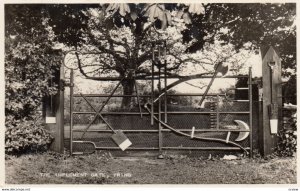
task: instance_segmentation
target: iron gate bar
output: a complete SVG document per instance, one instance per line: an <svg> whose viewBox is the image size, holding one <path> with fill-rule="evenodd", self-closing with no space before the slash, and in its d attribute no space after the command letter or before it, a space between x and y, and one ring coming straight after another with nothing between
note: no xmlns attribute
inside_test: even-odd
<svg viewBox="0 0 300 191"><path fill-rule="evenodd" d="M166 124L168 120L167 119L167 97L168 99L167 94L167 88L166 90L167 84L167 67L166 52L166 41L164 41L164 86L165 92L164 107L164 120Z"/></svg>
<svg viewBox="0 0 300 191"><path fill-rule="evenodd" d="M240 150L240 148L238 147L162 147L162 149L183 150ZM125 150L159 150L159 148L157 147L130 147ZM118 147L97 147L97 149L108 150L120 150L120 148ZM250 148L249 147L245 147L245 150L250 150Z"/></svg>
<svg viewBox="0 0 300 191"><path fill-rule="evenodd" d="M248 78L248 76L246 75L242 75L236 76L232 75L229 75L225 76L216 76L215 78L243 78ZM175 76L167 75L169 76L165 76L169 79L178 79L187 78L191 76ZM212 75L201 75L201 76L197 78L200 79L210 79L214 76ZM137 76L136 79L139 80L151 80L151 78L149 77L141 76ZM154 76L154 80L156 80L159 78L156 76ZM164 79L164 76L160 76L163 77ZM195 79L197 79L196 77ZM115 81L117 81L116 79Z"/></svg>
<svg viewBox="0 0 300 191"><path fill-rule="evenodd" d="M95 120L98 115L111 130L111 132L112 130L115 134L116 132L103 117L101 114L101 112L104 107L102 106L100 110L98 111L94 108L90 102L86 99L87 98L83 96L84 99L88 104L95 112L95 116L93 120L91 121L95 121ZM87 129L88 130L91 125L91 122L88 127L87 125L87 127L82 135L83 136L81 137L82 139L85 133ZM106 105L107 101L106 103L103 105Z"/></svg>
<svg viewBox="0 0 300 191"><path fill-rule="evenodd" d="M103 150L107 149L114 150L118 150L121 148L117 147L100 147L95 144L95 142L91 141L84 141L78 140L74 140L73 143L85 143L92 144L94 148L93 152L73 152L73 154L77 154L78 155L88 153L93 153L97 150L101 149ZM157 147L131 147L127 148L127 150L155 150L160 149Z"/></svg>
<svg viewBox="0 0 300 191"><path fill-rule="evenodd" d="M194 132L250 132L250 130L246 130L242 129L241 130L237 129L195 129ZM156 133L160 131L158 130L154 130L148 129L150 130L139 129L141 130L122 130L122 132L133 133L139 133L137 132L146 133ZM111 132L111 130L102 130L98 129L100 130L88 130L85 132ZM177 129L184 132L190 132L193 130L189 129ZM167 132L171 132L173 130L163 128L161 131ZM85 130L75 129L74 128L73 132L82 132Z"/></svg>
<svg viewBox="0 0 300 191"><path fill-rule="evenodd" d="M74 94L73 97L83 97L80 95L84 95L86 97L108 97L111 95L109 94ZM203 96L203 93L178 93L176 94L168 94L168 96ZM137 97L137 95L136 95L132 94L134 95L113 95L110 97ZM218 94L210 93L212 94L207 94L207 96L226 96L226 94ZM138 95L140 97L151 97L151 95Z"/></svg>
<svg viewBox="0 0 300 191"><path fill-rule="evenodd" d="M220 116L219 107L219 96L217 96L217 100L216 111L217 125L216 128L219 129Z"/></svg>
<svg viewBox="0 0 300 191"><path fill-rule="evenodd" d="M172 97L173 96L202 96L205 94L201 93L177 93L175 94L169 94L167 95ZM210 93L212 94L208 94L205 96L226 96L226 94L222 94Z"/></svg>
<svg viewBox="0 0 300 191"><path fill-rule="evenodd" d="M129 147L125 150L157 150L160 148L156 147ZM101 150L99 149L104 150L120 150L120 148L118 147L97 147L96 151L97 149Z"/></svg>
<svg viewBox="0 0 300 191"><path fill-rule="evenodd" d="M96 119L96 117L94 117L93 120L91 120L84 130L83 132L85 132L83 133L81 138L83 138L84 135L86 131L87 131L94 122ZM93 113L95 114L97 113ZM97 116L98 115L96 115L96 116Z"/></svg>
<svg viewBox="0 0 300 191"><path fill-rule="evenodd" d="M247 111L232 111L226 112L228 111L224 112L226 111L222 112L224 111L220 111L219 114L248 114L251 112Z"/></svg>
<svg viewBox="0 0 300 191"><path fill-rule="evenodd" d="M123 79L124 78L116 77L86 77L86 79L89 79L97 81L119 81ZM246 78L249 76L245 75L241 75L237 76L231 75L230 76L226 76L220 77L221 76L216 76L216 78ZM136 79L139 80L152 80L152 79L151 75L144 75L142 76L137 76ZM189 77L189 76L168 75L167 78L170 79L179 79ZM205 76L201 76L200 78L205 79L209 79L213 77L211 75L207 76L209 75ZM159 77L154 77L153 80L157 80L158 78ZM164 77L163 75L162 77ZM149 76L151 77L148 77Z"/></svg>
<svg viewBox="0 0 300 191"><path fill-rule="evenodd" d="M159 124L158 125L159 133L158 131L159 141L159 152L163 151L162 150L163 143L162 140L162 131L161 133L162 127L160 122ZM161 65L158 65L159 80L158 81L158 95L161 95ZM158 117L159 121L161 121L161 99L159 99L158 102ZM160 46L159 48L159 54L160 52ZM153 108L153 105L150 107ZM155 100L154 102L156 102Z"/></svg>
<svg viewBox="0 0 300 191"><path fill-rule="evenodd" d="M154 72L154 64L153 62L155 58L154 51L154 46L152 43L152 59L151 74L151 105L152 103L151 112L151 126L155 125L154 124L154 120L153 116L154 110L153 104L154 106L154 74L153 76Z"/></svg>
<svg viewBox="0 0 300 191"><path fill-rule="evenodd" d="M163 147L163 149L181 150L240 150L240 148L238 147ZM248 147L244 147L245 150L250 150L250 148Z"/></svg>
<svg viewBox="0 0 300 191"><path fill-rule="evenodd" d="M250 132L250 130L240 129L196 129L193 131L198 132ZM189 129L177 129L184 132L190 132L193 130ZM162 129L162 131L170 131L172 130L166 129Z"/></svg>
<svg viewBox="0 0 300 191"><path fill-rule="evenodd" d="M83 97L80 95L84 95L86 97L110 97L108 96L113 97L137 97L137 95L114 95L110 96L109 94L74 94L74 97ZM151 97L151 95L139 95L139 97Z"/></svg>
<svg viewBox="0 0 300 191"><path fill-rule="evenodd" d="M123 80L124 78L123 79L119 81L119 82L116 86L111 93L109 97L108 96L105 102L98 111L93 107L83 94L81 94L81 95L90 106L95 111L95 115L93 119L88 125L85 130L88 130L94 121L96 120L97 116L99 116L107 125L113 132L115 132L112 127L108 124L101 114L101 112L106 105L109 101L111 97L115 92ZM85 134L85 132L83 133L81 139Z"/></svg>
<svg viewBox="0 0 300 191"><path fill-rule="evenodd" d="M157 130L145 130L141 129L139 130L122 130L122 132L133 133L140 133L138 132L145 133L156 133L159 131ZM85 132L111 132L111 130L103 130L105 129L101 130L100 129L98 130L88 130ZM74 132L81 132L85 130L83 130L77 129L79 130L74 130Z"/></svg>
<svg viewBox="0 0 300 191"><path fill-rule="evenodd" d="M124 78L119 81L119 82L113 90L105 102L99 110L98 112L101 112L106 105L109 101L112 96L115 92L124 79ZM96 113L96 110L95 111Z"/></svg>
<svg viewBox="0 0 300 191"><path fill-rule="evenodd" d="M171 114L212 114L217 113L214 111L195 111L187 112L173 111L169 111L166 113ZM102 115L140 115L140 113L138 112L101 112ZM251 113L248 111L219 111L219 114L230 114L245 115ZM75 114L96 114L95 112L85 111L76 111L72 113ZM146 112L142 112L143 115L152 115ZM154 113L152 114L158 115L158 113ZM161 112L161 113L165 113L166 112Z"/></svg>
<svg viewBox="0 0 300 191"><path fill-rule="evenodd" d="M101 112L102 115L140 115L140 112ZM78 112L74 112L74 114L95 114L95 112L85 111L76 111ZM150 114L146 112L142 112L143 115L150 115ZM157 114L156 112L155 114Z"/></svg>

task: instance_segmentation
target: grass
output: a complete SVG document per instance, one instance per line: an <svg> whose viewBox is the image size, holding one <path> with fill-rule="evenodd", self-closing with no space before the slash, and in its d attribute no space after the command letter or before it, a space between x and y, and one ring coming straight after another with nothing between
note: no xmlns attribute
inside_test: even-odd
<svg viewBox="0 0 300 191"><path fill-rule="evenodd" d="M156 157L114 157L108 152L103 152L82 156L75 156L71 157L50 152L39 154L28 154L17 157L13 156L6 156L5 166L6 176L6 184L296 184L296 158L275 158L267 160L260 158L251 159L247 158L242 158L230 161L213 158L209 160L202 157L188 157L184 155L166 155L165 159L156 159Z"/></svg>

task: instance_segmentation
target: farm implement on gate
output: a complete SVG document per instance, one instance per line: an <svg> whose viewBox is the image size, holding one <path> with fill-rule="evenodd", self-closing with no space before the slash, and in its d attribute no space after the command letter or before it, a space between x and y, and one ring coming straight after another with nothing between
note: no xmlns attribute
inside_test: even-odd
<svg viewBox="0 0 300 191"><path fill-rule="evenodd" d="M206 73L187 76L171 76L167 74L166 49L166 42L152 44L152 63L150 76L137 76L134 69L129 69L127 77L133 79L135 87L135 95L118 95L116 91L125 78L99 77L98 80L115 81L119 81L110 94L106 95L100 94L74 94L73 89L71 87L70 100L70 150L71 154L79 154L92 153L99 149L117 150L119 146L122 151L129 150L157 150L161 153L162 150L172 149L201 150L223 150L242 151L247 154L252 153L252 88L251 90L252 78L251 69L249 69L249 74L242 76L228 76L228 66L221 62L216 63L214 73ZM235 91L248 91L248 100L236 100L231 98L227 93L217 94L208 93L213 83L216 78L248 78L248 87L235 88ZM172 96L202 96L198 104L200 109L191 111L169 111L168 102ZM121 97L127 97L136 97L138 105L138 112L125 112L121 111L109 112L103 110L112 98ZM196 79L211 79L203 93L195 94L171 94L169 90L178 85ZM221 111L219 105L221 97L223 101L233 103L246 103L248 108L246 111ZM74 115L94 115L94 117L83 130L74 128ZM151 91L150 95L143 95L138 92L138 80L146 80L151 81ZM74 98L81 98L93 111L74 111ZM213 97L214 101L206 102L216 106L208 111L202 111L204 100L208 97ZM89 98L94 98L99 97L106 98L98 111ZM96 129L90 129L98 116L102 124L108 128ZM203 115L209 115L211 125L208 127L201 126ZM127 122L120 122L132 119L133 114L139 116L130 122L130 125L126 125ZM91 138L85 137L87 133L99 133ZM74 84L74 79L73 70L71 70L71 83ZM226 118L231 119L230 123L222 124ZM186 120L181 124L173 124L182 119ZM167 79L178 79L171 83L167 83ZM74 139L74 132L82 134ZM78 56L79 52L76 52L79 66L81 64ZM121 117L110 119L110 116L116 115ZM239 115L244 116L243 118L233 119ZM157 92L155 92L155 81L157 84ZM152 133L159 133L155 138ZM146 101L142 104L142 99L146 98ZM162 89L161 81L165 82ZM188 120L189 117L195 120ZM176 116L181 114L183 117ZM138 128L139 124L143 124ZM143 132L146 136L142 136Z"/></svg>

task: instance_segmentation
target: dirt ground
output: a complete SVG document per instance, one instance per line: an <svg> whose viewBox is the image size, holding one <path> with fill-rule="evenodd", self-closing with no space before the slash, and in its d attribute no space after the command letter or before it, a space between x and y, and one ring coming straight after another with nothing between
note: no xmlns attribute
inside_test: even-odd
<svg viewBox="0 0 300 191"><path fill-rule="evenodd" d="M109 153L103 152L82 156L75 156L71 157L48 152L41 154L30 154L19 156L6 156L5 166L6 178L6 184L296 184L296 158L275 158L266 160L261 158L249 159L251 158L240 158L237 160L222 160L222 158L192 157L188 157L184 155L169 155L162 159L158 159L155 157L121 157L115 158Z"/></svg>

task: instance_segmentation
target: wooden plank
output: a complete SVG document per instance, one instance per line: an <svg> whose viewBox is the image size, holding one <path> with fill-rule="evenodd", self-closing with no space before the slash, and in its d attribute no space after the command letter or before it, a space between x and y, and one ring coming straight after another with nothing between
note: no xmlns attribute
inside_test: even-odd
<svg viewBox="0 0 300 191"><path fill-rule="evenodd" d="M270 119L268 111L268 108L271 103L271 99L273 95L273 102L279 104L278 119L278 129L282 128L281 122L282 122L281 118L282 114L282 101L281 78L281 61L279 55L273 47L269 47L269 49L261 49L262 53L260 54L263 56L262 61L262 70L263 76L262 83L263 87L262 114L262 129L259 136L261 136L260 140L262 141L261 148L261 153L265 156L269 155L274 152L277 142L277 138L275 134L271 134L270 127ZM273 81L271 84L270 78L272 74L270 69L269 62L274 61L275 65L273 71ZM265 52L263 51L268 50ZM272 89L271 87L272 84Z"/></svg>
<svg viewBox="0 0 300 191"><path fill-rule="evenodd" d="M74 100L73 95L74 91L73 86L74 88L74 74L73 69L71 69L70 76L70 104L69 102L70 106L70 155L72 155L73 151L73 118L74 112L73 114Z"/></svg>
<svg viewBox="0 0 300 191"><path fill-rule="evenodd" d="M59 92L58 97L57 99L59 100L57 114L56 112L57 122L57 129L58 133L57 147L58 152L63 153L64 151L64 86L63 88L61 82L59 85ZM62 63L60 69L60 74L59 78L60 80L64 80L64 66Z"/></svg>
<svg viewBox="0 0 300 191"><path fill-rule="evenodd" d="M56 71L54 75L53 82L54 83L59 84L59 88L57 94L52 96L46 97L43 106L43 112L44 112L43 116L45 120L46 128L50 133L54 139L50 146L50 150L61 153L65 152L64 151L64 91L62 87L61 89L60 79L64 79L64 74L63 65L62 65L59 70Z"/></svg>
<svg viewBox="0 0 300 191"><path fill-rule="evenodd" d="M252 68L249 68L249 72L248 87L249 91L248 92L249 96L248 94L249 104L249 118L250 134L250 156L252 159L253 155L253 120L252 122L253 118L253 107L252 109L253 104L252 87Z"/></svg>

